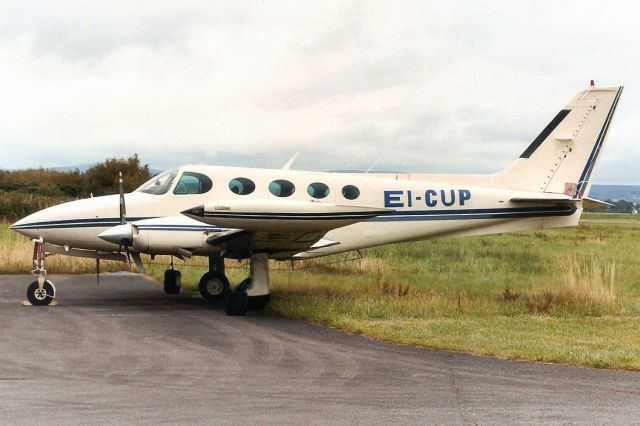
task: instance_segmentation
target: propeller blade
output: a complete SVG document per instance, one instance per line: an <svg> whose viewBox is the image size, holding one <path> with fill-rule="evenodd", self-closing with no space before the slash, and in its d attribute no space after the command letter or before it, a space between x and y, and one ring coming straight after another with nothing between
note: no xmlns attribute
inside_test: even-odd
<svg viewBox="0 0 640 426"><path fill-rule="evenodd" d="M126 209L124 191L124 185L122 172L119 172L119 187L120 215L120 224L125 224L126 222Z"/></svg>
<svg viewBox="0 0 640 426"><path fill-rule="evenodd" d="M145 273L145 270L144 265L141 258L140 253L136 252L132 252L131 255L136 265L137 271L138 269L138 273Z"/></svg>
<svg viewBox="0 0 640 426"><path fill-rule="evenodd" d="M131 271L131 267L132 263L131 258L131 254L129 250L129 246L127 245L125 245L124 248L126 252L126 255L128 263L128 267L129 271Z"/></svg>

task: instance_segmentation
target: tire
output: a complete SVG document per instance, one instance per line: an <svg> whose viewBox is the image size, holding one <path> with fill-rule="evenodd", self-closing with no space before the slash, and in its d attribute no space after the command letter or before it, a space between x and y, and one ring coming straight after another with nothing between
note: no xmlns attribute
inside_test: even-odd
<svg viewBox="0 0 640 426"><path fill-rule="evenodd" d="M247 307L247 302L248 298L246 292L241 290L237 290L229 293L225 303L225 313L230 316L242 316L246 315Z"/></svg>
<svg viewBox="0 0 640 426"><path fill-rule="evenodd" d="M55 296L55 290L53 284L48 280L44 282L41 293L39 290L39 286L37 280L30 284L27 290L27 298L30 303L34 306L45 306L50 304Z"/></svg>
<svg viewBox="0 0 640 426"><path fill-rule="evenodd" d="M180 293L181 277L180 271L172 269L167 269L164 274L164 290L166 294L172 294L176 295Z"/></svg>
<svg viewBox="0 0 640 426"><path fill-rule="evenodd" d="M218 302L225 299L229 290L229 281L225 275L217 272L207 272L202 276L198 285L198 288L201 295L207 302Z"/></svg>
<svg viewBox="0 0 640 426"><path fill-rule="evenodd" d="M270 300L272 294L265 294L267 295L255 296L248 296L247 303L247 310L260 310L265 308Z"/></svg>

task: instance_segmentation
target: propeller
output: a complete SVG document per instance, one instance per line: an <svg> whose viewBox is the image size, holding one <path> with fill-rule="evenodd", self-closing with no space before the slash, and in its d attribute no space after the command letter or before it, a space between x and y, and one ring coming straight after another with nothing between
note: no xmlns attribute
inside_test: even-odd
<svg viewBox="0 0 640 426"><path fill-rule="evenodd" d="M134 225L127 222L124 187L123 174L119 172L118 180L119 186L119 220L120 224L112 227L102 232L98 237L104 240L118 245L118 250L120 253L125 252L130 269L131 269L132 257L135 262L137 267L140 272L144 272L144 268L139 252L130 252L130 247L133 245L134 233L138 233Z"/></svg>
<svg viewBox="0 0 640 426"><path fill-rule="evenodd" d="M119 251L122 252L123 248L126 253L127 259L129 265L129 269L131 269L131 256L129 248L132 243L133 233L130 224L127 224L126 217L126 208L124 190L124 184L123 175L120 170L118 178L119 190L119 208L120 226L125 227L128 225L127 231L126 236L120 239L119 246Z"/></svg>
<svg viewBox="0 0 640 426"><path fill-rule="evenodd" d="M122 225L126 224L126 209L124 193L124 184L122 172L119 172L119 206L120 224Z"/></svg>

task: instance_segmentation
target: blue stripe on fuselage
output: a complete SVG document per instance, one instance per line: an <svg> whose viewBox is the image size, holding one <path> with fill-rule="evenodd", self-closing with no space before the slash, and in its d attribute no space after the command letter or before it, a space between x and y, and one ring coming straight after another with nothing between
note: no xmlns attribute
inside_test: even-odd
<svg viewBox="0 0 640 426"><path fill-rule="evenodd" d="M83 218L81 219L73 219L59 220L35 222L24 224L11 226L12 229L27 229L57 227L73 227L84 226L88 227L109 226L120 225L120 218ZM132 222L149 219L153 219L155 217L134 217L128 218L128 222Z"/></svg>
<svg viewBox="0 0 640 426"><path fill-rule="evenodd" d="M576 212L576 207L551 208L547 207L525 207L519 208L469 209L447 210L416 210L394 211L366 220L372 222L419 221L480 219L501 219L564 216L568 216ZM21 225L13 229L49 229L116 226L121 223L118 218L88 218L84 219L39 222ZM193 226L195 225L155 224L153 225L139 225L141 230L194 231L200 232L211 231L219 231L223 229L212 225ZM311 220L317 218L306 215L295 216L270 213L251 213L252 217L241 215L236 217L245 219L249 218L277 220ZM351 218L353 213L334 213L332 218L339 219ZM130 218L131 222L152 218ZM328 219L324 215L321 219Z"/></svg>

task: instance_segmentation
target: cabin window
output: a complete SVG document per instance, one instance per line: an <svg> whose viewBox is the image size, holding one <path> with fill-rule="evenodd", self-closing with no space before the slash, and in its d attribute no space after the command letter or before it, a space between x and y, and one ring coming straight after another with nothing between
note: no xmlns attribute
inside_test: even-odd
<svg viewBox="0 0 640 426"><path fill-rule="evenodd" d="M229 182L229 189L234 193L240 195L247 195L252 193L255 189L255 185L253 181L247 178L241 177L233 179Z"/></svg>
<svg viewBox="0 0 640 426"><path fill-rule="evenodd" d="M326 184L318 182L310 184L307 189L308 194L313 198L322 199L326 197L330 194L330 189Z"/></svg>
<svg viewBox="0 0 640 426"><path fill-rule="evenodd" d="M168 191L172 184L177 174L177 170L170 170L155 176L151 179L138 188L136 191L156 195L160 195L164 194Z"/></svg>
<svg viewBox="0 0 640 426"><path fill-rule="evenodd" d="M210 178L204 174L193 172L184 172L177 183L173 193L177 195L198 194L203 194L211 190L213 184Z"/></svg>
<svg viewBox="0 0 640 426"><path fill-rule="evenodd" d="M274 195L280 197L287 197L291 195L295 192L295 186L290 182L286 180L273 180L269 185L269 191Z"/></svg>
<svg viewBox="0 0 640 426"><path fill-rule="evenodd" d="M344 198L351 200L357 199L359 197L360 193L359 189L355 186L351 185L347 185L342 188L342 194Z"/></svg>

